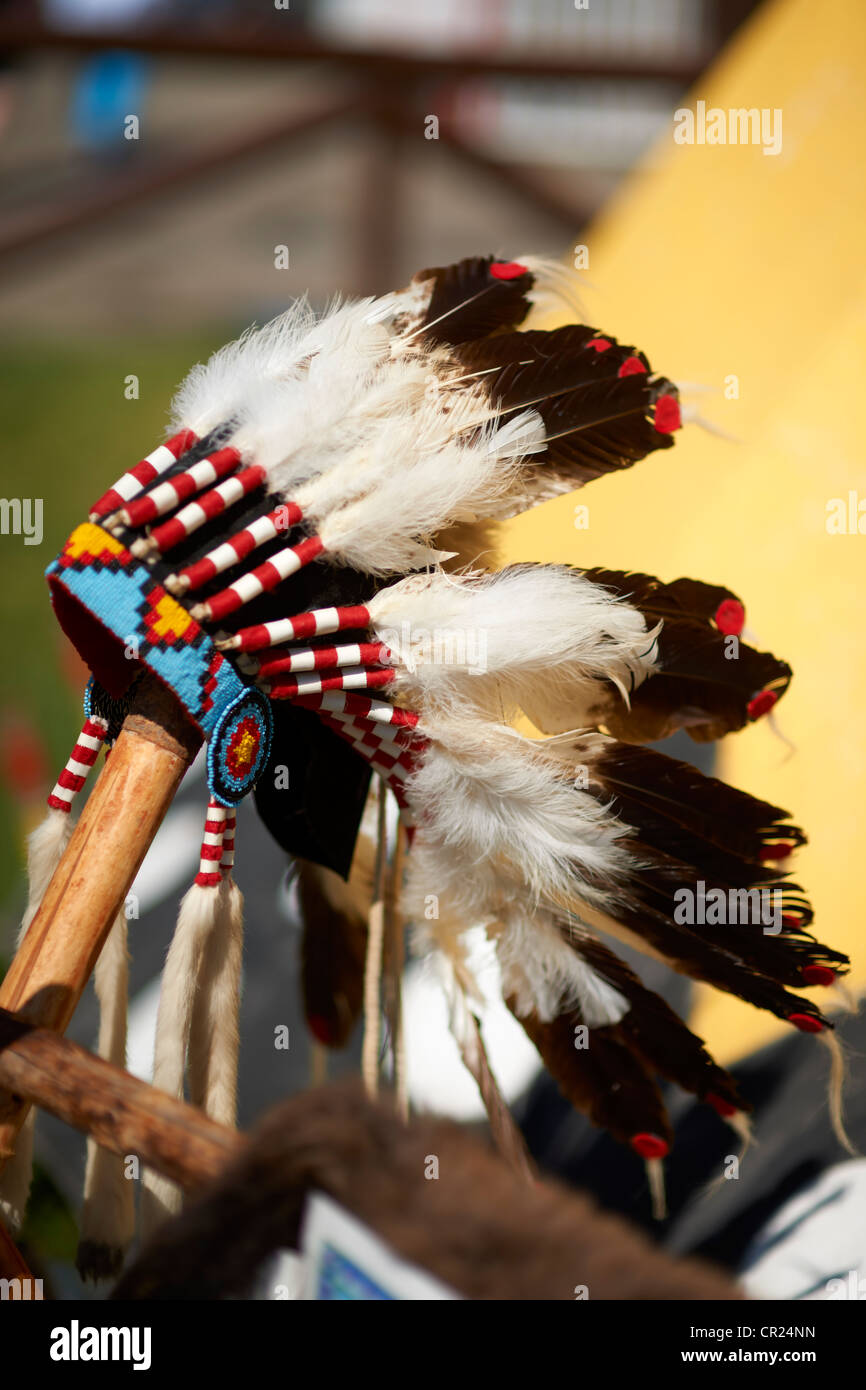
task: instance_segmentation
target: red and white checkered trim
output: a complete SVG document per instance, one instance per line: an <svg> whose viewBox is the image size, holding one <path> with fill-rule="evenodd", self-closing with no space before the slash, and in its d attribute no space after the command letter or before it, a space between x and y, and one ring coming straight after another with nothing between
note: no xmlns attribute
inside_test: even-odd
<svg viewBox="0 0 866 1390"><path fill-rule="evenodd" d="M338 724L345 727L364 728L376 741L376 746L386 748L395 756L405 751L410 751L421 744L422 738L415 729L402 725L386 725L367 720L363 716L324 711L321 717L331 723Z"/></svg>
<svg viewBox="0 0 866 1390"><path fill-rule="evenodd" d="M265 469L258 465L253 465L240 471L183 508L172 518L154 528L150 535L134 542L130 549L137 558L144 558L149 554L156 551L163 553L178 545L204 524L264 484L267 475Z"/></svg>
<svg viewBox="0 0 866 1390"><path fill-rule="evenodd" d="M227 808L219 805L212 797L209 801L200 854L200 867L195 879L197 885L205 887L214 887L220 884L222 877L221 866L224 850L224 840L229 812Z"/></svg>
<svg viewBox="0 0 866 1390"><path fill-rule="evenodd" d="M387 728L359 715L342 715L323 712L321 716L324 723L353 746L385 781L393 793L400 807L404 822L410 831L416 826L416 819L407 798L404 783L414 770L427 745L427 740L410 732L408 728ZM397 743L398 738L409 740L408 744Z"/></svg>
<svg viewBox="0 0 866 1390"><path fill-rule="evenodd" d="M199 588L227 569L231 568L255 549L297 524L303 518L300 509L294 503L287 503L256 520L168 580L166 584L170 591L178 595Z"/></svg>
<svg viewBox="0 0 866 1390"><path fill-rule="evenodd" d="M157 486L143 496L136 498L120 511L116 519L118 524L130 527L138 527L149 523L236 469L241 456L236 449L228 447L219 450Z"/></svg>
<svg viewBox="0 0 866 1390"><path fill-rule="evenodd" d="M399 742L392 736L390 731L361 718L336 718L323 713L323 721L350 740L368 759L386 771L395 770L402 781L414 770L418 751L423 742L416 735L406 742Z"/></svg>
<svg viewBox="0 0 866 1390"><path fill-rule="evenodd" d="M337 715L344 714L367 719L376 724L390 725L413 729L417 726L420 717L416 712L392 705L388 702L343 691L329 691L321 694L311 694L300 697L299 702L311 708Z"/></svg>
<svg viewBox="0 0 866 1390"><path fill-rule="evenodd" d="M157 448L124 474L93 506L88 519L94 523L104 516L122 507L146 487L175 462L197 442L197 435L189 429L179 432Z"/></svg>
<svg viewBox="0 0 866 1390"><path fill-rule="evenodd" d="M318 536L311 536L295 546L283 549L255 569L245 574L232 584L203 603L192 608L191 615L196 622L218 621L265 592L270 591L287 578L314 560L323 550L323 543Z"/></svg>
<svg viewBox="0 0 866 1390"><path fill-rule="evenodd" d="M107 721L97 716L85 720L81 732L63 771L48 798L48 805L53 809L69 812L76 796L83 787L107 734L108 728Z"/></svg>
<svg viewBox="0 0 866 1390"><path fill-rule="evenodd" d="M253 625L241 629L233 636L216 642L217 649L249 652L283 644L297 639L329 634L347 629L364 629L370 626L370 612L364 605L323 608L276 621Z"/></svg>

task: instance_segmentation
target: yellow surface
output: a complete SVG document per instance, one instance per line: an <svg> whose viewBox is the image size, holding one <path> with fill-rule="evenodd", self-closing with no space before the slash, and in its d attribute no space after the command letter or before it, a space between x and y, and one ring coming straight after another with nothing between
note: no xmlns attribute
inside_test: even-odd
<svg viewBox="0 0 866 1390"><path fill-rule="evenodd" d="M818 936L853 955L855 984L866 982L863 882L866 778L866 534L827 534L827 503L856 491L866 519L866 193L862 171L866 138L866 7L861 0L784 0L765 6L683 105L782 108L782 152L770 157L754 146L675 145L672 132L587 236L591 287L583 295L588 322L646 350L654 367L681 382L703 383L713 391L693 398L702 414L740 442L728 443L693 426L680 434L674 449L509 523L503 547L507 559L545 559L645 570L671 580L684 574L731 586L747 603L747 628L761 645L792 663L795 680L777 712L780 728L797 749L792 755L765 720L721 744L720 776L789 809L812 838L796 862L796 876L813 895ZM731 1060L788 1027L740 1002L703 990L692 1022L722 1060ZM575 503L589 505L589 529L575 529ZM740 399L725 399L725 378L738 376Z"/></svg>

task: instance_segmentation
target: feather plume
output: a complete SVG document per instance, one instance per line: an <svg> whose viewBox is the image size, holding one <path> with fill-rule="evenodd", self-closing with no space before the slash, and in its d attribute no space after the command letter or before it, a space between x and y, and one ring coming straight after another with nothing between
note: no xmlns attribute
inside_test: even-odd
<svg viewBox="0 0 866 1390"><path fill-rule="evenodd" d="M478 338L522 322L531 308L532 273L517 263L505 263L511 273L503 276L492 256L467 258L450 265L422 270L416 273L405 290L389 297L388 306L393 315L393 326L396 334L406 339L421 337L428 343L459 343Z"/></svg>
<svg viewBox="0 0 866 1390"><path fill-rule="evenodd" d="M594 936L598 931L620 937L684 973L816 1032L828 1025L819 1009L790 990L836 977L846 958L811 937L811 906L779 864L805 838L783 812L638 745L684 727L699 741L738 729L767 711L787 688L791 669L740 640L745 613L738 598L722 586L616 571L519 564L496 574L443 572L454 530L483 527L671 446L681 420L677 389L639 350L578 321L549 331L522 328L530 313L575 292L571 272L536 258L511 263L486 256L421 271L403 291L374 300L334 304L317 318L305 301L194 369L176 398L175 423L199 438L180 437L97 503L175 596L196 595L189 609L248 680L277 700L304 705L274 716L279 744L293 753L293 790L278 807L262 781L257 803L285 847L346 873L371 766L386 780L414 830L405 891L416 940L443 951L461 996L473 997L467 933L481 926L494 944L507 998L568 1095L648 1160L653 1181L670 1133L655 1073L728 1107L738 1105L732 1083L688 1029ZM313 1032L344 1042L360 1007L366 916L349 890L312 864L301 869L305 1007ZM186 899L166 971L164 1035L157 1048L157 1083L180 1093L187 1040L236 1003L235 966L195 1000L177 971L197 979L203 944L230 903ZM682 889L736 903L724 925L679 912ZM218 478L206 507L195 502L142 538L135 530ZM483 1088L491 1082L478 1036L463 1028L463 1049ZM738 912L761 893L774 895L773 929ZM190 1085L197 1099L230 1089L203 1076L190 1056ZM155 468L162 470L131 509L103 510L129 494ZM520 712L552 739L528 740L506 725ZM328 848L335 785L342 793L338 848ZM589 1049L573 1047L577 1027L590 1030ZM150 1185L144 1203L173 1201Z"/></svg>
<svg viewBox="0 0 866 1390"><path fill-rule="evenodd" d="M462 376L475 381L487 394L491 408L500 418L513 411L534 410L544 422L546 447L524 472L522 509L574 488L608 472L628 467L656 449L671 447L679 419L676 388L665 378L651 375L646 357L585 325L570 325L548 332L537 330L503 335L455 349L453 355ZM662 415L657 416L656 407L664 397L667 404Z"/></svg>
<svg viewBox="0 0 866 1390"><path fill-rule="evenodd" d="M734 1079L711 1058L702 1040L694 1034L660 996L645 987L637 976L614 952L589 934L570 935L571 945L598 976L627 1000L628 1006L619 1021L619 1034L654 1072L702 1099L709 1097L739 1111L746 1111L751 1107L740 1098Z"/></svg>
<svg viewBox="0 0 866 1390"><path fill-rule="evenodd" d="M587 958L569 947L551 914L537 911L530 917L518 907L503 909L491 933L495 938L501 973L503 994L511 999L517 1016L535 1013L542 1022L548 1022L562 1013L576 1008L590 1029L618 1023L629 1009L629 1000L587 963Z"/></svg>
<svg viewBox="0 0 866 1390"><path fill-rule="evenodd" d="M547 1069L567 1099L596 1125L607 1130L619 1141L633 1146L635 1140L645 1135L660 1139L666 1148L673 1142L673 1135L659 1087L639 1058L618 1036L615 1029L598 1028L579 1033L586 1025L579 1011L573 1009L546 1023L534 1014L519 1014L514 999L506 999L507 1003L538 1050ZM583 1037L585 1046L578 1046Z"/></svg>
<svg viewBox="0 0 866 1390"><path fill-rule="evenodd" d="M739 638L746 615L740 599L728 589L685 578L666 584L649 575L595 569L586 572L586 577L606 588L641 611L649 622L662 620L657 673L627 710L612 703L597 712L597 719L619 738L635 742L656 741L683 727L695 741L709 741L739 729L784 695L791 678L791 668L768 653L758 652Z"/></svg>
<svg viewBox="0 0 866 1390"><path fill-rule="evenodd" d="M466 701L503 718L521 710L541 728L564 723L567 728L581 727L612 688L628 703L631 692L653 671L658 627L649 632L642 615L566 566L515 565L493 575L448 576L440 572L414 576L381 590L368 604L373 632L390 650L399 670L395 691L413 703L422 702L426 708L447 708Z"/></svg>
<svg viewBox="0 0 866 1390"><path fill-rule="evenodd" d="M489 921L509 899L515 886L521 886L533 901L554 905L572 890L577 880L588 898L606 902L605 890L626 879L632 860L620 843L626 831L594 797L576 789L545 748L509 729L479 720L453 721L428 719L418 726L430 745L404 787L417 817L428 860L436 859L441 898L466 921Z"/></svg>
<svg viewBox="0 0 866 1390"><path fill-rule="evenodd" d="M460 948L460 922L492 925L521 910L530 921L540 907L620 932L685 974L711 983L781 1017L824 1025L828 1022L812 1002L788 992L782 984L803 984L806 966L843 964L845 957L814 941L803 928L808 916L800 890L761 865L757 841L747 859L724 847L724 831L680 841L683 859L656 847L660 827L653 819L652 791L647 816L637 795L623 805L609 796L618 757L634 782L648 750L621 749L599 735L577 743L590 777L567 777L565 765L551 752L503 728L463 719L459 726L430 719L419 725L430 745L404 787L419 822L419 880L410 868L410 895L415 912L431 886L444 907L445 922L437 935L443 949ZM688 806L694 806L696 827L708 816L716 793L711 780L675 764L658 801L673 800L676 783L696 788L671 819L670 840L676 842L677 818L687 824ZM684 890L696 899L704 889L734 903L722 930L694 914L690 922L681 917L677 903ZM755 921L753 889L772 891L773 922L766 932L762 904ZM759 821L774 813L764 833L778 834L780 812L764 807L754 812ZM736 807L743 795L724 787L718 804ZM593 758L607 757L609 787L593 767ZM656 754L648 762L662 773L666 759ZM717 870L723 861L733 870L725 880Z"/></svg>

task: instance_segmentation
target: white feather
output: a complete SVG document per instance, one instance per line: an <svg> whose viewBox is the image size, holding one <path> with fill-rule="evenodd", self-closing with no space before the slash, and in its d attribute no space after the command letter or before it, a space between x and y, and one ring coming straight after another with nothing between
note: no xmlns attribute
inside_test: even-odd
<svg viewBox="0 0 866 1390"><path fill-rule="evenodd" d="M590 1027L618 1022L629 1003L572 949L557 925L562 901L579 893L603 906L622 888L636 864L620 841L626 829L589 794L576 789L545 751L512 731L464 720L459 728L425 721L421 727L431 741L421 766L405 786L419 823L407 868L404 904L413 925L413 947L419 953L437 949L447 958L467 989L473 989L468 955L469 933L480 924L495 941L506 996L514 995L518 1013L536 1012L545 1021L576 1005Z"/></svg>
<svg viewBox="0 0 866 1390"><path fill-rule="evenodd" d="M619 842L629 830L589 793L576 787L561 764L549 756L542 745L502 726L464 717L459 720L424 719L418 729L431 741L417 769L403 785L419 828L409 865L422 848L424 876L448 917L471 923L489 924L517 892L528 893L532 903L558 910L575 892L602 907L627 880L635 864L627 848Z"/></svg>
<svg viewBox="0 0 866 1390"><path fill-rule="evenodd" d="M582 1019L590 1028L615 1024L629 1011L629 1001L590 967L569 945L549 914L538 912L529 917L518 904L501 913L502 926L496 936L497 953L502 973L502 991L506 998L513 997L516 1012L522 1016L535 1012L542 1021L549 1021L563 1012L576 1006Z"/></svg>
<svg viewBox="0 0 866 1390"><path fill-rule="evenodd" d="M402 420L381 440L382 456L389 464L385 472L366 495L329 514L318 527L327 550L343 562L368 573L385 575L406 570L424 562L418 543L451 524L487 514L487 505L508 490L516 465L513 459L501 460L488 446L490 440L483 438L474 444L462 444L456 440L434 449L424 449L424 434L419 435L415 420Z"/></svg>
<svg viewBox="0 0 866 1390"><path fill-rule="evenodd" d="M374 362L391 354L386 327L367 321L371 299L335 304L318 319L305 297L297 300L290 309L261 328L251 327L241 337L218 350L205 364L198 364L190 371L176 394L172 409L174 429L190 427L200 436L221 424L242 418L248 430L258 411L263 409L262 388L270 384L303 383L317 403L335 404L319 384L333 379L342 385L348 358L355 376L361 376ZM283 422L291 442L294 422L290 413Z"/></svg>
<svg viewBox="0 0 866 1390"><path fill-rule="evenodd" d="M594 707L608 697L610 681L625 699L656 668L658 627L649 632L641 612L565 566L517 565L495 575L448 575L441 571L409 577L380 591L368 604L376 637L390 648L400 674L399 689L409 701L429 709L458 708L466 701L504 718L521 709L541 727L549 728L551 719L563 728L583 727Z"/></svg>
<svg viewBox="0 0 866 1390"><path fill-rule="evenodd" d="M262 328L251 327L236 340L222 347L205 363L198 363L189 372L178 390L172 405L172 429L192 428L200 437L228 420L242 407L248 392L264 379L278 379L298 370L302 342L315 325L315 317L307 299L303 297L294 302L291 308Z"/></svg>

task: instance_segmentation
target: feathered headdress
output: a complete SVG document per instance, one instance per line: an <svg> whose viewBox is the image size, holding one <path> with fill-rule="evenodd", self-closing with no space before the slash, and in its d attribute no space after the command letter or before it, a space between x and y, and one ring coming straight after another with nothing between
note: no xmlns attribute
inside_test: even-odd
<svg viewBox="0 0 866 1390"><path fill-rule="evenodd" d="M832 1026L799 986L832 983L847 961L812 937L810 904L782 865L804 837L783 812L642 745L684 728L696 740L715 739L765 715L788 687L790 668L743 642L744 606L730 590L692 580L532 563L484 573L466 540L472 526L510 516L672 445L681 420L677 389L639 351L579 322L545 332L521 327L533 306L561 286L561 273L539 261L505 262L485 257L420 272L401 293L333 306L318 319L304 302L195 367L176 396L172 437L113 484L47 572L58 619L93 671L83 733L51 799L50 821L34 845L30 916L61 849L71 802L101 744L113 742L135 677L144 664L173 691L207 739L210 794L198 878L185 898L162 980L154 1084L190 1097L223 1122L234 1118L242 900L232 877L235 806L252 787L265 826L302 861L300 899L306 922L303 976L309 1026L320 1043L343 1045L363 1005L365 960L383 948L362 894L381 899L389 852L383 797L378 862L366 838L354 850L372 772L393 794L411 846L392 879L419 943L447 961L459 1043L495 1115L495 1086L475 1018L466 933L482 926L496 947L505 998L566 1095L591 1118L656 1166L673 1138L657 1080L671 1080L739 1125L745 1108L731 1079L673 1011L614 953L611 937L811 1032ZM124 922L119 921L97 970L104 1015L99 1047L123 1063ZM164 1181L147 1179L151 1219L177 1204ZM86 1234L97 1248L122 1244L124 1217ZM512 727L522 714L546 737L529 738ZM87 1195L98 1186L91 1153ZM456 549L464 568L445 570Z"/></svg>

